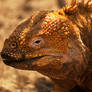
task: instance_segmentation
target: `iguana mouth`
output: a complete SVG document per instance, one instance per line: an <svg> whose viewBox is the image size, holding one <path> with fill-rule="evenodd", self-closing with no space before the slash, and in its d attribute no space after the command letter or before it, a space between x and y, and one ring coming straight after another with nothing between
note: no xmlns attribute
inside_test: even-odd
<svg viewBox="0 0 92 92"><path fill-rule="evenodd" d="M28 59L23 58L19 59L16 59L10 56L3 54L1 54L1 56L5 64L10 65L15 64L19 64L25 62L31 62L36 61L40 59L46 55L43 56L33 57L32 57Z"/></svg>

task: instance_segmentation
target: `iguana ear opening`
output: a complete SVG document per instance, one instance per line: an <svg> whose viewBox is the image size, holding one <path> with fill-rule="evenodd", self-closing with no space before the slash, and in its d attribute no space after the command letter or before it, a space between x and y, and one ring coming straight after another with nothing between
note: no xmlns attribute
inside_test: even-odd
<svg viewBox="0 0 92 92"><path fill-rule="evenodd" d="M40 37L36 37L32 39L29 41L29 47L31 47L35 49L38 49L44 46L45 42L43 38Z"/></svg>

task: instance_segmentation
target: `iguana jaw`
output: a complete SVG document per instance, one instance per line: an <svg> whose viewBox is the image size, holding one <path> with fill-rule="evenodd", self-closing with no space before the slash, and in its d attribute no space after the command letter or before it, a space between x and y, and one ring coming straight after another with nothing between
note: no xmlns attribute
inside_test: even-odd
<svg viewBox="0 0 92 92"><path fill-rule="evenodd" d="M43 57L45 57L45 54L44 56L40 56L27 59L23 58L18 60L9 56L7 56L1 55L2 59L3 59L4 63L11 66L11 65L15 64L17 64L15 65L20 64L24 62L26 63L27 62L33 62L38 60L42 58Z"/></svg>
<svg viewBox="0 0 92 92"><path fill-rule="evenodd" d="M7 64L12 63L19 63L27 61L31 60L29 61L34 61L39 59L45 56L38 56L40 57L36 57L26 60L28 59L15 60L17 59L6 59L3 61Z"/></svg>
<svg viewBox="0 0 92 92"><path fill-rule="evenodd" d="M13 67L17 69L26 70L24 69L29 70L36 70L31 67L33 67L36 68L40 66L40 63L42 65L44 61L44 65L46 61L43 59L50 59L48 58L53 57L55 56L46 55L34 57L32 57L28 59L25 59L27 58L17 60L14 58L7 56L8 57L3 57L3 55L1 55L3 62L7 65ZM37 67L35 67L35 66L36 66Z"/></svg>

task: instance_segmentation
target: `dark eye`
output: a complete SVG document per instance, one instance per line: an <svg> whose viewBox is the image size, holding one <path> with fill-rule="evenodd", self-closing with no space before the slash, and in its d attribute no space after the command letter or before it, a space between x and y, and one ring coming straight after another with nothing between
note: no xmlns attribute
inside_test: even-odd
<svg viewBox="0 0 92 92"><path fill-rule="evenodd" d="M16 48L17 46L18 45L14 42L13 42L10 44L11 48Z"/></svg>
<svg viewBox="0 0 92 92"><path fill-rule="evenodd" d="M36 37L38 38L34 38L30 41L29 46L37 49L38 48L42 47L44 44L44 39L40 37Z"/></svg>

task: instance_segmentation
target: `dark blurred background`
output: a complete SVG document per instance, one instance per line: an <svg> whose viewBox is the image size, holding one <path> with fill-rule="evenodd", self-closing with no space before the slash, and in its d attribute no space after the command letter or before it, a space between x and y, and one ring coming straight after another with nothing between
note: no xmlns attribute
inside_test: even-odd
<svg viewBox="0 0 92 92"><path fill-rule="evenodd" d="M21 21L26 18L30 16L33 12L41 10L56 10L64 6L65 4L64 0L0 0L0 52L3 46L4 41L12 32ZM53 92L53 86L50 80L46 77L36 72L29 71L17 70L13 68L7 66L3 64L1 57L0 60L0 92Z"/></svg>

